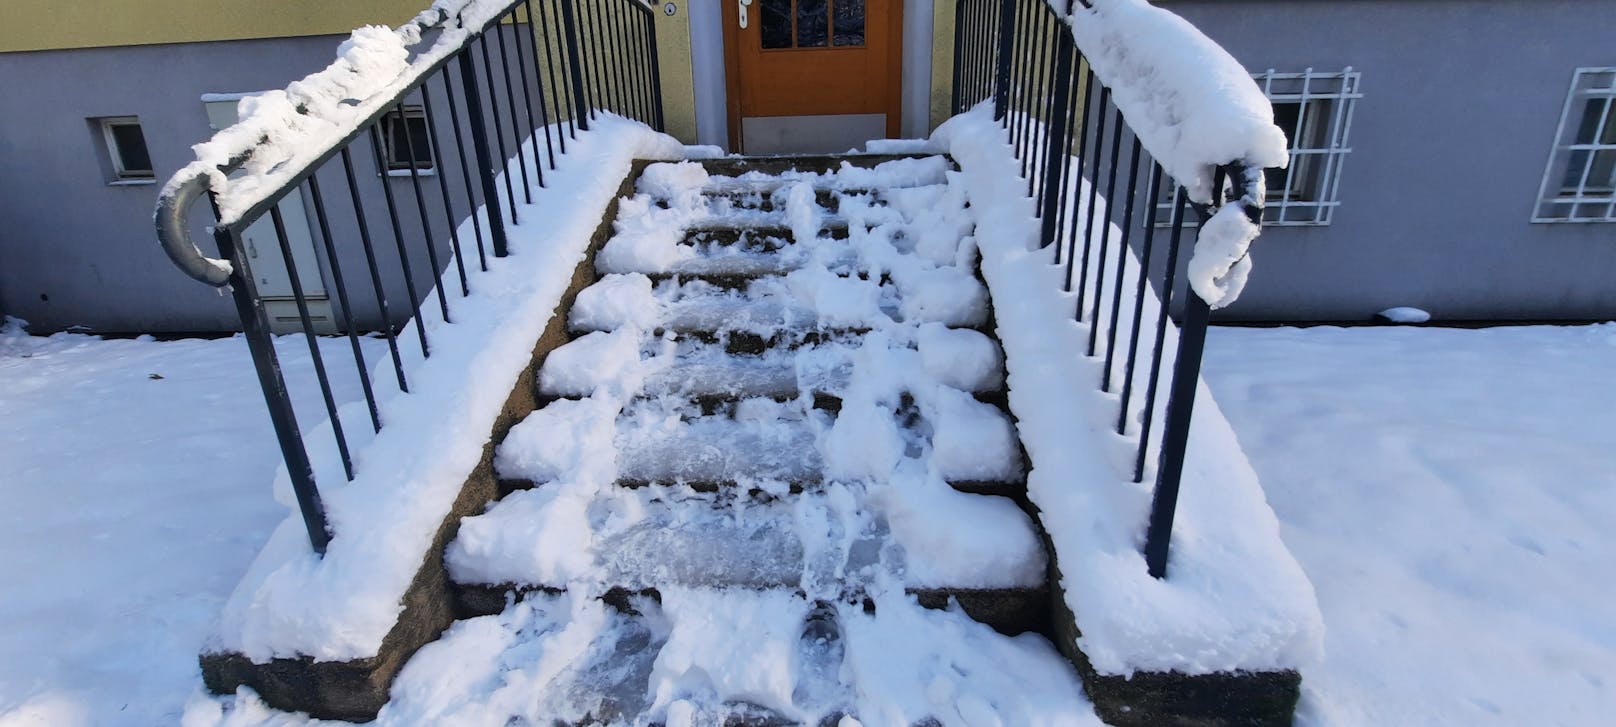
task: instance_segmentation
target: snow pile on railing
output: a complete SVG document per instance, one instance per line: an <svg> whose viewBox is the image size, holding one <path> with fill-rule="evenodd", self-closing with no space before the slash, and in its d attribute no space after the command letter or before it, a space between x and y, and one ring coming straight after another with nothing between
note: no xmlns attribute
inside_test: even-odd
<svg viewBox="0 0 1616 727"><path fill-rule="evenodd" d="M508 0L438 0L430 8L396 30L383 26L360 27L339 47L337 59L326 68L288 86L241 99L238 123L216 133L209 141L193 146L197 159L173 174L160 195L170 197L193 178L206 177L216 198L221 223L232 224L253 207L262 202L390 104L399 93L429 75L440 62L462 49L468 38L509 6ZM232 180L223 169L239 162L247 173ZM427 48L416 48L428 32L438 33Z"/></svg>
<svg viewBox="0 0 1616 727"><path fill-rule="evenodd" d="M941 126L931 140L933 150L951 154L960 165L975 222L983 275L992 294L996 325L1006 356L1010 401L1031 465L1027 490L1054 547L1063 595L1081 633L1077 644L1102 675L1174 671L1189 674L1296 669L1317 661L1322 649L1323 624L1312 586L1280 538L1278 522L1243 451L1204 383L1198 385L1167 579L1151 578L1140 550L1151 505L1153 472L1147 470L1144 485L1132 482L1130 456L1137 444L1137 424L1130 424L1127 437L1114 432L1119 397L1095 389L1105 373L1099 360L1085 355L1090 325L1071 319L1075 294L1062 293L1063 266L1053 265L1052 248L1038 249L1039 226L1003 129L991 119L988 108L980 107ZM1149 291L1140 303L1153 312L1160 303ZM1140 274L1137 258L1130 258L1126 279ZM1178 332L1169 328L1165 350L1173 351ZM1082 214L1082 195L1074 195L1074 219Z"/></svg>
<svg viewBox="0 0 1616 727"><path fill-rule="evenodd" d="M1285 167L1288 161L1287 141L1282 130L1273 124L1272 106L1240 63L1183 18L1141 0L1091 0L1092 8L1076 7L1068 20L1077 43L1099 80L1111 89L1112 97L1147 150L1186 188L1191 201L1210 203L1214 168L1241 160L1258 168ZM1050 0L1058 10L1066 0Z"/></svg>

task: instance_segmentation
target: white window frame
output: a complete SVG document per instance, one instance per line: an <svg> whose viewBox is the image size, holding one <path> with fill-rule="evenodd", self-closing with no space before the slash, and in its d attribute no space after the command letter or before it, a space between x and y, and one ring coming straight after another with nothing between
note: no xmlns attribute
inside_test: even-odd
<svg viewBox="0 0 1616 727"><path fill-rule="evenodd" d="M1267 226L1325 226L1330 224L1335 209L1340 206L1340 178L1347 155L1351 152L1350 133L1357 100L1361 98L1359 73L1349 66L1340 71L1318 71L1310 67L1301 72L1281 72L1271 69L1253 76L1271 103L1293 103L1299 106L1295 128L1284 129L1288 140L1289 156L1285 189L1266 197L1263 224Z"/></svg>
<svg viewBox="0 0 1616 727"><path fill-rule="evenodd" d="M381 128L380 133L384 155L385 175L389 177L432 176L436 174L439 162L436 158L436 150L431 142L430 132L424 106L405 104L401 108L390 111L380 119ZM411 119L422 119L423 137L412 141L427 143L428 149L428 158L415 160L413 174L408 160L404 158L394 159L395 151L400 151L404 142L403 138L393 138L392 126L400 112L404 115L405 124Z"/></svg>
<svg viewBox="0 0 1616 727"><path fill-rule="evenodd" d="M129 170L125 165L121 148L113 132L114 126L134 126L141 134L142 142L146 147L146 154L149 161L151 156L149 143L145 141L144 130L137 116L114 116L95 119L101 133L112 176L111 184L116 185L143 184L155 184L155 162L152 169L142 170Z"/></svg>
<svg viewBox="0 0 1616 727"><path fill-rule="evenodd" d="M1603 154L1616 154L1616 138L1609 143L1600 142L1607 129L1616 128L1616 67L1580 67L1574 72L1534 208L1532 223L1587 223L1616 222L1616 168L1608 180L1590 178L1596 158ZM1594 127L1592 141L1580 143L1576 137L1590 104L1601 104L1600 116ZM1577 185L1567 187L1564 183L1574 172L1572 159L1580 152L1585 153Z"/></svg>

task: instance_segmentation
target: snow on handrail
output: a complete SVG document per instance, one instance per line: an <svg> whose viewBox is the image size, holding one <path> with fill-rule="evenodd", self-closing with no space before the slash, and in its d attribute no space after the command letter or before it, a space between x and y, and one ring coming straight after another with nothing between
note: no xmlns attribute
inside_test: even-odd
<svg viewBox="0 0 1616 727"><path fill-rule="evenodd" d="M398 28L367 26L356 29L339 48L336 60L330 66L284 88L244 98L240 105L240 121L194 147L197 159L174 173L161 190L154 220L161 246L176 266L192 278L217 287L225 285L233 269L229 261L207 257L192 240L185 220L192 204L211 191L221 225L227 226L255 218L383 114L492 23L522 0L436 0L432 6ZM420 48L426 35L437 32L430 45ZM246 174L233 178L228 175L238 170Z"/></svg>
<svg viewBox="0 0 1616 727"><path fill-rule="evenodd" d="M1067 0L1048 0L1057 12L1065 17L1079 48L1146 149L1185 188L1191 200L1205 205L1213 199L1212 179L1217 169L1238 162L1255 169L1287 166L1288 146L1283 131L1273 123L1272 106L1242 65L1225 50L1180 16L1141 0L1088 0L1066 13ZM1252 191L1260 208L1261 184Z"/></svg>

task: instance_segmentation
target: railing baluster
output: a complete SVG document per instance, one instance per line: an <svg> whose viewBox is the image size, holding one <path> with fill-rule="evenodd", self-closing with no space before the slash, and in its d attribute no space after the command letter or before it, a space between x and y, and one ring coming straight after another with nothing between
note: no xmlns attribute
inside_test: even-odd
<svg viewBox="0 0 1616 727"><path fill-rule="evenodd" d="M611 69L618 99L619 113L626 117L633 117L630 99L626 85L625 71L623 67L628 55L624 48L621 27L622 20L621 5L614 5L607 1L604 13L608 19L603 25L608 29L608 48L620 62L613 63Z"/></svg>
<svg viewBox="0 0 1616 727"><path fill-rule="evenodd" d="M653 105L654 128L660 132L666 132L666 123L661 85L660 64L660 56L656 28L656 15L650 12L647 16L646 35L646 43L649 54L650 66L649 71L650 75L649 82L652 92L651 96Z"/></svg>
<svg viewBox="0 0 1616 727"><path fill-rule="evenodd" d="M495 258L504 257L508 254L508 245L499 203L494 164L486 137L488 128L483 119L483 109L473 60L469 56L469 46L460 52L457 61L461 71L471 135L479 173L484 203L483 207L488 216L488 228ZM497 130L497 113L494 113L496 124ZM509 191L509 180L507 175L507 188ZM514 210L514 197L511 202Z"/></svg>
<svg viewBox="0 0 1616 727"><path fill-rule="evenodd" d="M524 36L532 37L533 25L530 13L527 19L526 31L516 17L514 7L511 16L514 39L526 115L530 130L530 137L533 150L533 160L539 188L546 187L537 134L539 129L534 120L534 106L530 89L531 83L528 77L527 65L530 59L536 63L536 47L532 55L525 52L522 40ZM540 90L540 117L545 135L545 146L553 161L554 151L548 122L543 113L542 84Z"/></svg>
<svg viewBox="0 0 1616 727"><path fill-rule="evenodd" d="M380 138L378 127L373 124L369 131L374 156L380 175L380 181L388 211L388 215L414 318L419 319L421 298L418 293L415 284L404 235L398 214L389 173L389 165ZM417 324L416 329L423 356L430 357L430 352L424 326Z"/></svg>
<svg viewBox="0 0 1616 727"><path fill-rule="evenodd" d="M380 432L381 424L379 411L366 360L358 339L358 335L338 254L334 242L317 174L308 177L309 191L333 283L336 290L338 306L343 328L349 340L352 353L374 431Z"/></svg>
<svg viewBox="0 0 1616 727"><path fill-rule="evenodd" d="M331 538L324 507L274 348L269 322L247 264L239 233L227 225L217 225L213 236L222 256L235 264L229 283L257 376L312 549L315 553L324 556Z"/></svg>
<svg viewBox="0 0 1616 727"><path fill-rule="evenodd" d="M1159 207L1158 202L1162 177L1162 167L1152 160L1150 182L1148 186L1148 204L1139 266L1140 272L1135 291L1136 302L1131 325L1130 344L1124 370L1124 379L1116 430L1119 435L1127 435L1126 427L1134 381L1145 300L1147 293L1153 244Z"/></svg>
<svg viewBox="0 0 1616 727"><path fill-rule="evenodd" d="M1143 481L1144 470L1159 383L1165 337L1169 321L1169 312L1173 297L1186 201L1185 189L1178 186L1175 190L1175 199L1167 257L1163 278L1150 371L1148 379L1138 447L1136 453L1134 482Z"/></svg>
<svg viewBox="0 0 1616 727"><path fill-rule="evenodd" d="M1053 120L1057 111L1061 119L1057 124L1049 125L1054 134L1046 148L1044 185L1040 185L1038 203L1042 225L1040 240L1040 247L1048 246L1056 240L1058 230L1059 210L1056 205L1056 191L1049 188L1051 183L1059 185L1064 181L1065 174L1051 175L1048 170L1063 170L1065 166L1064 159L1069 159L1066 120L1069 116L1072 45L1066 42L1057 42L1054 77L1062 81L1055 86L1049 118Z"/></svg>
<svg viewBox="0 0 1616 727"><path fill-rule="evenodd" d="M1079 75L1073 72L1066 82L1068 98L1062 120L1062 138L1059 173L1060 175L1056 207L1056 221L1053 240L1057 242L1055 246L1054 264L1061 265L1063 260L1064 245L1057 244L1059 240L1067 236L1067 226L1069 221L1069 191L1072 185L1073 169L1072 137L1079 104L1076 100L1078 95ZM1071 43L1074 50L1074 65L1082 60L1081 55L1075 51L1075 43Z"/></svg>
<svg viewBox="0 0 1616 727"><path fill-rule="evenodd" d="M1088 278L1093 226L1095 219L1100 177L1100 167L1107 120L1105 109L1110 99L1110 90L1102 85L1099 104L1095 112L1098 123L1094 141L1092 172L1089 181L1089 196L1083 235L1081 239L1083 250L1078 280L1077 317L1081 321L1088 288Z"/></svg>
<svg viewBox="0 0 1616 727"><path fill-rule="evenodd" d="M498 95L488 49L488 40L485 33L478 41L485 79L488 90L489 117L492 121L495 146L498 152L497 167L491 162L487 168L493 173L498 174L502 169L507 196L509 214L513 225L520 224L513 184L508 166L509 157L505 148L503 130L498 101ZM475 123L486 133L487 127ZM497 194L488 199L497 201ZM496 257L500 256L496 245ZM494 30L498 32L497 25Z"/></svg>
<svg viewBox="0 0 1616 727"><path fill-rule="evenodd" d="M497 36L503 78L512 133L515 156L521 173L521 185L524 191L524 201L530 206L533 202L532 192L526 159L523 153L523 127L518 118L518 104L513 85L510 62L505 37L508 33L501 19L491 30ZM514 224L520 224L517 219L513 201L512 215ZM501 147L501 163L507 163L508 159ZM509 183L510 171L507 166L505 177ZM491 89L491 98L497 98L497 91ZM532 127L530 116L528 128Z"/></svg>
<svg viewBox="0 0 1616 727"><path fill-rule="evenodd" d="M559 126L564 111L570 136L576 138L577 123L572 111L570 87L566 84L558 84L556 80L556 66L566 64L565 50L556 46L551 38L551 29L554 22L554 4L560 0L550 0L550 4L547 8L545 0L539 0L542 31L545 48L544 60L550 81L550 95L556 109L556 116ZM566 153L566 143L568 135L557 134L562 155ZM552 170L556 160L552 156ZM564 66L561 74L566 75L566 70Z"/></svg>
<svg viewBox="0 0 1616 727"><path fill-rule="evenodd" d="M469 296L469 287L456 219L447 180L446 157L438 138L436 117L432 109L430 88L423 84L421 91L430 152L434 161L434 171L439 185L444 213L450 237L451 249L456 266L463 297Z"/></svg>
<svg viewBox="0 0 1616 727"><path fill-rule="evenodd" d="M1117 258L1115 281L1101 391L1109 393L1116 345L1118 324L1131 238L1137 193L1137 175L1142 148L1141 142L1137 135L1133 135L1128 172L1129 178Z"/></svg>
<svg viewBox="0 0 1616 727"><path fill-rule="evenodd" d="M591 80L591 98L596 101L589 112L593 115L596 110L611 110L612 98L604 79L610 76L605 68L607 60L602 49L600 27L600 9L598 0L580 0L586 11L587 30L592 53L589 59L592 72Z"/></svg>
<svg viewBox="0 0 1616 727"><path fill-rule="evenodd" d="M994 91L995 105L994 118L1004 126L1007 122L1009 106L1009 90L1011 66L1013 60L1014 32L1016 25L1016 7L1015 0L1000 0L1000 11L997 35L999 39L997 59L995 65L995 78ZM1006 37L1006 32L1010 33L1010 37Z"/></svg>
<svg viewBox="0 0 1616 727"><path fill-rule="evenodd" d="M587 131L590 117L591 99L585 81L586 73L579 47L578 16L580 12L575 5L581 0L557 0L562 4L564 33L571 59L570 68L571 82L573 91L574 115L578 128Z"/></svg>
<svg viewBox="0 0 1616 727"><path fill-rule="evenodd" d="M402 102L395 106L404 132L404 143L406 150L410 178L427 253L432 269L432 280L438 280L443 271L443 266L439 262L432 227L420 181L419 164L415 154L413 134L409 127L409 120ZM446 293L442 284L434 285L444 322L450 322L450 317Z"/></svg>
<svg viewBox="0 0 1616 727"><path fill-rule="evenodd" d="M539 24L530 0L524 0L529 29L528 36L532 49L531 60L534 65L534 83L538 90L540 119L544 125L546 145L551 170L556 170L556 143L552 137L559 138L562 153L565 153L565 138L562 134L558 106L556 113L556 122L552 126L550 109L552 105L546 97L546 90L543 71L540 67L539 42ZM553 68L551 74L551 86L554 86Z"/></svg>
<svg viewBox="0 0 1616 727"><path fill-rule="evenodd" d="M1092 67L1088 67L1084 75L1081 128L1078 135L1077 167L1075 177L1072 183L1074 187L1072 206L1081 200L1084 182L1083 169L1088 164L1089 154L1088 144L1089 134L1089 122L1093 115L1095 78ZM1074 263L1076 257L1077 231L1078 227L1076 209L1071 210L1070 230L1066 232L1068 243L1066 251L1066 269L1063 277L1064 285L1064 292L1071 292ZM1078 311L1083 306L1079 300ZM1067 206L1063 201L1063 210Z"/></svg>
<svg viewBox="0 0 1616 727"><path fill-rule="evenodd" d="M362 247L365 255L375 297L382 320L382 329L388 344L398 384L401 391L408 393L409 389L403 366L401 355L394 331L392 319L366 215L359 190L349 148L345 146L340 153L355 214Z"/></svg>
<svg viewBox="0 0 1616 727"><path fill-rule="evenodd" d="M1091 314L1089 318L1090 328L1087 355L1095 356L1100 318L1101 305L1104 297L1106 273L1105 267L1115 210L1114 204L1117 178L1119 168L1123 123L1119 108L1115 111L1116 123L1113 131L1107 175L1108 179L1105 200L1106 212L1102 222L1099 253L1095 268L1096 280Z"/></svg>
<svg viewBox="0 0 1616 727"><path fill-rule="evenodd" d="M449 115L455 139L455 150L461 172L469 207L471 211L470 217L473 225L476 245L479 256L480 269L486 273L488 269L481 218L477 213L480 206L474 188L465 150L465 143L459 117L459 110L451 80L451 74L445 72L442 76L443 84L449 107Z"/></svg>
<svg viewBox="0 0 1616 727"><path fill-rule="evenodd" d="M306 341L340 457L347 479L353 480L354 472L346 439L309 311L308 302L292 250L283 218L278 204L270 207L269 211L277 242L292 290L303 334Z"/></svg>

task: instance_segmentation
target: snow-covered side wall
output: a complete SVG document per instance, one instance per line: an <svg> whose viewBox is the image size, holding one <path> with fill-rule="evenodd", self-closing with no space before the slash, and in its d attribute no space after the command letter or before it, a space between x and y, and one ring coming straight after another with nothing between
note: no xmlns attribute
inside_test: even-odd
<svg viewBox="0 0 1616 727"><path fill-rule="evenodd" d="M1005 349L1011 405L1033 467L1028 477L1029 498L1039 509L1058 559L1063 596L1081 632L1078 646L1102 675L1174 671L1190 674L1297 669L1319 658L1324 630L1312 586L1280 539L1277 521L1237 440L1203 383L1198 389L1167 579L1152 579L1141 552L1154 478L1139 485L1113 464L1115 449L1134 447L1136 432L1125 438L1114 433L1117 397L1098 391L1102 364L1085 355L1089 326L1073 320L1074 296L1060 292L1064 267L1053 265L1053 248L1038 250L1039 227L1006 136L983 106L940 126L931 145L954 156L961 167L975 220L984 277L991 291L999 336Z"/></svg>
<svg viewBox="0 0 1616 727"><path fill-rule="evenodd" d="M357 440L371 431L362 401L339 409L354 448L355 480L346 483L326 422L306 437L334 536L323 559L311 552L295 507L272 536L226 604L214 650L239 652L260 663L279 657L311 656L326 662L374 656L402 610L402 599L463 483L480 461L487 435L564 293L611 198L637 158L678 159L684 151L677 141L632 121L605 114L578 138L528 206L519 206L521 225L508 226L510 256L489 259L489 271L472 276L469 297L448 296L453 324L444 323L436 306L425 306L410 326L425 325L432 343L432 358L421 359L419 349L403 347L411 393L400 392L392 382L391 361L381 360L373 373L384 427L370 441ZM284 467L276 484L278 499L292 503ZM473 236L469 219L459 230L463 240ZM413 340L414 333L406 329L399 340Z"/></svg>
<svg viewBox="0 0 1616 727"><path fill-rule="evenodd" d="M1183 18L1142 0L1091 0L1092 9L1076 3L1068 20L1078 47L1147 150L1185 187L1191 201L1210 203L1214 168L1241 160L1259 168L1285 167L1289 161L1285 133L1273 124L1272 106L1240 63ZM1048 0L1058 12L1063 12L1067 0Z"/></svg>

